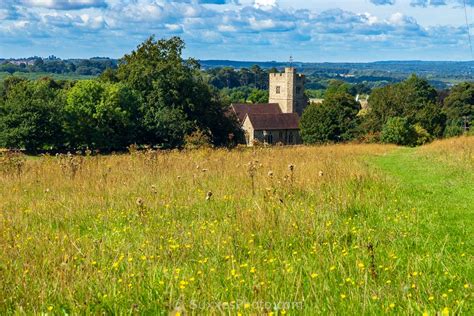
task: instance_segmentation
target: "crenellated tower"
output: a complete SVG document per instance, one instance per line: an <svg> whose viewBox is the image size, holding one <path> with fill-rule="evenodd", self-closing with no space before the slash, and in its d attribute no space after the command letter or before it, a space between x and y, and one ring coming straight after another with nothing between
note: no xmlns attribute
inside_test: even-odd
<svg viewBox="0 0 474 316"><path fill-rule="evenodd" d="M297 74L295 67L286 67L284 73L271 73L269 80L269 103L278 103L283 113L296 113L301 116L308 102L304 92L305 80L305 76L301 74Z"/></svg>

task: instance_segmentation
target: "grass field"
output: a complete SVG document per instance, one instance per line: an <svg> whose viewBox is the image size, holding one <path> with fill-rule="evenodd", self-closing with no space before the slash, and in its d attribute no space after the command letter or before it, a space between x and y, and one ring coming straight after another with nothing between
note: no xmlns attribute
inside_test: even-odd
<svg viewBox="0 0 474 316"><path fill-rule="evenodd" d="M80 157L2 158L0 165L0 288L0 314L25 313L73 314L161 314L298 315L305 314L360 315L383 314L473 315L474 165L474 137L437 142L417 150L378 145L344 145L317 147L264 148L244 150L204 150L189 152L133 153L126 155Z"/></svg>

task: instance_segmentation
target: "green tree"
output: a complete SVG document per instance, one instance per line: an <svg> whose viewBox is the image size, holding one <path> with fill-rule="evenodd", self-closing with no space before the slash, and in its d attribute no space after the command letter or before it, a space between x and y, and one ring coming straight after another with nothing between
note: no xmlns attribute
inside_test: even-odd
<svg viewBox="0 0 474 316"><path fill-rule="evenodd" d="M474 82L466 82L457 85L452 88L449 95L445 98L444 103L444 108L447 114L449 125L454 126L463 126L464 121L469 121L474 119Z"/></svg>
<svg viewBox="0 0 474 316"><path fill-rule="evenodd" d="M464 133L463 122L460 120L450 120L446 127L445 131L444 136L449 138L450 137L456 137L461 135Z"/></svg>
<svg viewBox="0 0 474 316"><path fill-rule="evenodd" d="M252 89L252 91L248 97L248 99L247 99L250 103L259 104L264 103L268 103L269 98L269 94L268 90L264 90Z"/></svg>
<svg viewBox="0 0 474 316"><path fill-rule="evenodd" d="M209 86L206 80L200 71L200 65L193 59L183 60L181 56L184 48L184 43L180 38L176 37L156 41L152 36L130 54L124 56L118 69L117 77L138 92L140 97L142 122L144 129L142 135L142 142L160 145L164 147L172 147L183 146L184 136L190 134L197 129L208 130L213 139L214 144L222 144L226 142L228 134L235 130L235 125L225 115L225 109L219 93Z"/></svg>
<svg viewBox="0 0 474 316"><path fill-rule="evenodd" d="M237 89L232 89L228 96L229 98L230 103L245 103L247 99L248 94L249 93L239 88Z"/></svg>
<svg viewBox="0 0 474 316"><path fill-rule="evenodd" d="M117 73L115 69L110 68L106 68L99 77L100 80L104 82L113 83L115 83L119 81L117 77Z"/></svg>
<svg viewBox="0 0 474 316"><path fill-rule="evenodd" d="M403 82L374 89L369 100L369 109L368 113L365 117L364 126L368 132L380 132L389 119L395 117L406 117L410 125L420 124L429 134L438 137L442 135L444 130L446 119L445 115L438 101L438 96L436 91L426 80L413 75Z"/></svg>
<svg viewBox="0 0 474 316"><path fill-rule="evenodd" d="M411 146L415 145L417 137L416 136L416 132L413 126L410 124L408 119L403 117L390 117L384 125L382 130L381 137L382 142L394 144L407 146Z"/></svg>
<svg viewBox="0 0 474 316"><path fill-rule="evenodd" d="M58 88L56 82L50 79L43 79L36 81L17 80L14 84L10 80L4 96L4 100L0 106L0 147L15 148L23 148L29 151L61 147L63 140L63 136L61 128L63 106L65 98L62 90Z"/></svg>
<svg viewBox="0 0 474 316"><path fill-rule="evenodd" d="M343 81L337 80L330 80L325 92L325 97L328 98L335 94L341 93L345 93L350 94L350 88L351 86Z"/></svg>
<svg viewBox="0 0 474 316"><path fill-rule="evenodd" d="M131 90L123 84L116 84L104 83L94 80L86 80L78 82L68 93L65 111L66 116L65 129L68 136L69 147L85 147L109 149L123 148L134 142L136 138L137 104L137 99Z"/></svg>
<svg viewBox="0 0 474 316"><path fill-rule="evenodd" d="M302 116L300 123L301 136L304 142L308 144L330 142L348 141L357 136L359 123L357 115L360 110L360 104L349 94L342 92L337 92L332 94L320 105L311 105L307 107Z"/></svg>

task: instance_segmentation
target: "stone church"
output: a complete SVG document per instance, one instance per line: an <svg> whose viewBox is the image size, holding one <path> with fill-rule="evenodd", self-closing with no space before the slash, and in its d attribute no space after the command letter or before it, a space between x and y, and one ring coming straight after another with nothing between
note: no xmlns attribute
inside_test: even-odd
<svg viewBox="0 0 474 316"><path fill-rule="evenodd" d="M292 67L286 67L284 73L271 73L269 80L269 104L231 104L231 110L236 116L245 134L245 141L248 146L252 146L257 142L265 144L276 144L280 143L286 145L301 144L301 139L299 133L299 123L300 117L309 102L304 93L305 76L301 74L297 74L296 69Z"/></svg>

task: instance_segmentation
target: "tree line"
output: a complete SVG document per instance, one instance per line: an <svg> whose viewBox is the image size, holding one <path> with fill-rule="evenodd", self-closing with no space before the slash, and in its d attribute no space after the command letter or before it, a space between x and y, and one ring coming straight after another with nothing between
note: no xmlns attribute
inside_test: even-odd
<svg viewBox="0 0 474 316"><path fill-rule="evenodd" d="M474 82L461 83L455 86L449 91L438 91L425 79L413 75L407 79L401 82L374 89L370 95L368 109L361 109L360 103L356 101L350 90L350 85L339 82L334 82L325 93L325 99L321 105L310 105L303 114L300 123L302 140L307 144L358 140L369 142L384 142L410 146L421 145L431 141L436 138L458 136L468 131L473 124L474 116Z"/></svg>
<svg viewBox="0 0 474 316"><path fill-rule="evenodd" d="M23 62L18 64L10 62L6 62L0 63L0 72L6 72L10 74L21 73L34 73L38 72L42 73L65 74L70 74L90 76L97 76L110 67L114 69L118 66L115 60L108 58L102 58L98 57L89 59L65 60L62 60L54 56L50 56L44 59L39 57L35 57L27 60L28 64Z"/></svg>
<svg viewBox="0 0 474 316"><path fill-rule="evenodd" d="M109 67L96 79L76 81L56 80L48 78L32 81L13 76L6 78L0 86L0 147L25 149L32 152L40 150L67 150L82 149L121 150L132 144L148 145L163 148L182 148L188 140L193 143L201 141L209 142L217 146L233 144L241 135L238 123L227 113L228 105L232 102L268 103L268 75L277 69L264 70L258 66L237 70L224 68L202 71L197 60L181 58L185 43L178 37L160 40L151 37L121 59L116 67ZM323 94L324 100L322 104L308 106L302 116L300 124L302 138L306 144L348 141L385 142L403 145L420 145L436 138L460 135L471 127L474 116L474 83L468 82L456 85L449 91L438 91L424 79L414 75L404 81L373 89L367 109L361 109L361 104L354 99L357 94L369 92L367 86L350 84L335 80L329 80Z"/></svg>
<svg viewBox="0 0 474 316"><path fill-rule="evenodd" d="M154 145L163 148L173 148L183 146L186 136L198 132L218 146L228 144L230 135L238 133L238 128L234 120L226 115L226 106L217 90L209 85L196 60L182 58L184 42L176 37L166 40L156 40L151 36L133 52L123 57L117 69L109 69L103 72L98 79L77 81L56 81L49 78L33 81L15 77L8 77L0 88L0 147L15 148L23 148L29 151L93 148L107 150L123 149L132 144Z"/></svg>

